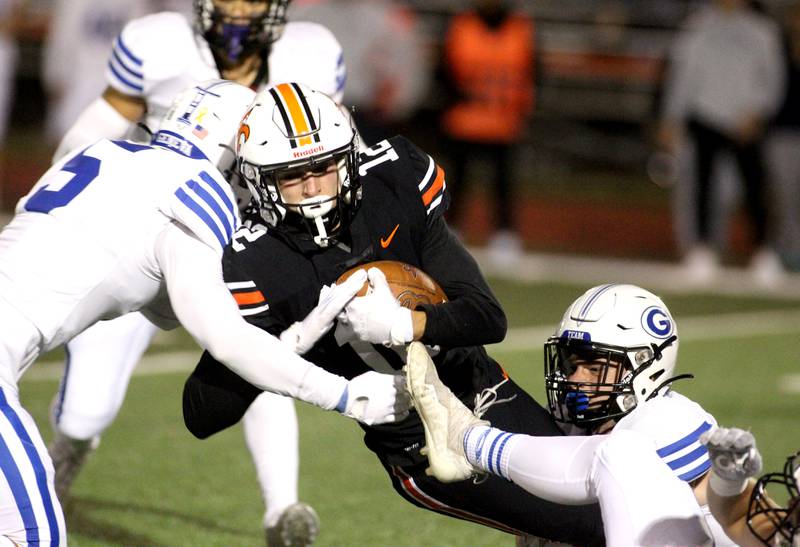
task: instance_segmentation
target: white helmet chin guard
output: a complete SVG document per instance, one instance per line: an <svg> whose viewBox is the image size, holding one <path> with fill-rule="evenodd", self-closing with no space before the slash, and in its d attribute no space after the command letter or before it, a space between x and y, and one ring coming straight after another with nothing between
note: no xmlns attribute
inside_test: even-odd
<svg viewBox="0 0 800 547"><path fill-rule="evenodd" d="M678 341L676 325L667 308L660 298L636 285L608 284L589 289L568 308L556 330L545 345L545 380L549 409L557 421L570 423L592 431L609 420L619 418L632 411L638 404L662 393L662 389L677 379L692 376L686 375L673 377L678 349ZM597 382L572 381L568 378L575 372L577 364L591 363L599 375Z"/></svg>
<svg viewBox="0 0 800 547"><path fill-rule="evenodd" d="M216 165L228 180L235 160L233 150L234 140L241 121L255 97L255 92L244 86L234 82L225 80L209 80L187 89L177 95L166 115L162 120L159 129L152 137L151 144L170 149L185 156L198 159L207 159Z"/></svg>
<svg viewBox="0 0 800 547"><path fill-rule="evenodd" d="M269 226L279 229L301 226L309 232L317 246L326 247L348 226L356 212L361 200L361 188L358 176L358 160L357 137L349 119L332 99L324 94L297 83L283 83L261 91L257 96L250 111L242 122L236 143L236 151L240 173L247 184L259 209L259 213ZM289 175L321 175L333 165L338 175L337 194L311 197L295 203L288 203L281 194L279 181Z"/></svg>

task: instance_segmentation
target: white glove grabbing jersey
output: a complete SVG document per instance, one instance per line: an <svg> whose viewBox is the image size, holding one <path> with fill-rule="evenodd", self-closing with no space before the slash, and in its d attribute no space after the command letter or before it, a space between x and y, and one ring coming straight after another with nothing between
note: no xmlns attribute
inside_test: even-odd
<svg viewBox="0 0 800 547"><path fill-rule="evenodd" d="M367 273L360 269L343 283L339 285L325 286L321 289L318 304L303 320L293 324L280 335L281 341L290 345L295 353L302 355L311 349L332 327L336 318L361 288L367 279Z"/></svg>

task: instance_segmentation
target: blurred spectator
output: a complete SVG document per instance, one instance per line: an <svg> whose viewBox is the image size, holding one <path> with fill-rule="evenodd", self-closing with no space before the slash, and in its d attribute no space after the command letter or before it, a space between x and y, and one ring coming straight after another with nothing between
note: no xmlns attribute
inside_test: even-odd
<svg viewBox="0 0 800 547"><path fill-rule="evenodd" d="M0 188L3 183L3 177L4 151L13 91L14 87L14 80L17 57L17 48L14 34L15 0L0 0Z"/></svg>
<svg viewBox="0 0 800 547"><path fill-rule="evenodd" d="M355 107L354 118L362 138L369 146L402 131L400 127L414 112L426 93L430 76L430 61L422 42L418 20L413 12L391 0L294 0L289 9L289 20L317 22L329 28L341 43L347 68L347 82L343 103L348 107Z"/></svg>
<svg viewBox="0 0 800 547"><path fill-rule="evenodd" d="M766 154L768 169L774 190L777 222L777 247L785 262L793 271L800 271L800 152L800 82L800 3L796 3L786 9L781 18L785 27L784 37L787 83L782 105L775 118L767 139Z"/></svg>
<svg viewBox="0 0 800 547"><path fill-rule="evenodd" d="M767 240L768 195L761 154L766 124L778 109L784 88L784 76L778 29L769 19L753 10L748 0L713 0L710 5L691 17L675 45L671 60L672 64L666 92L662 126L659 133L660 145L675 153L686 136L694 151L692 175L694 190L692 203L696 224L696 234L689 243L684 259L688 274L696 281L710 281L714 276L719 259L711 239L711 214L713 209L712 168L720 153L727 152L733 156L745 187L745 206L751 217L756 250L751 259L751 269L758 282L769 283L776 281L782 270L779 258Z"/></svg>
<svg viewBox="0 0 800 547"><path fill-rule="evenodd" d="M442 130L448 141L449 162L447 179L452 193L452 218L458 223L464 200L466 162L476 158L487 158L494 169L488 186L493 188L496 231L489 241L490 259L504 263L512 262L521 254L522 242L514 227L514 201L511 194L512 161L516 145L524 133L534 98L534 25L531 19L513 11L505 0L475 0L473 10L454 16L447 33L442 56L442 72L452 96L445 106L442 119Z"/></svg>
<svg viewBox="0 0 800 547"><path fill-rule="evenodd" d="M42 74L49 100L46 130L49 140L54 144L58 142L88 104L101 94L107 85L104 75L112 43L128 20L152 13L169 9L191 14L191 0L115 0L111 2L98 2L94 0L54 0L49 32L44 45Z"/></svg>

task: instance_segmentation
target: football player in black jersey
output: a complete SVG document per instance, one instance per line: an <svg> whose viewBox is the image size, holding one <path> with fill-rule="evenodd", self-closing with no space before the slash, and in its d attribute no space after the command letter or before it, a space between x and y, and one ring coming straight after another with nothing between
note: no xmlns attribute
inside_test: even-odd
<svg viewBox="0 0 800 547"><path fill-rule="evenodd" d="M240 174L250 189L266 231L239 230L223 255L223 276L247 321L279 336L312 363L349 378L367 370L400 371L405 361L405 343L417 338L437 352L434 358L442 380L472 409L478 402L494 401L485 411L485 418L508 431L537 435L562 435L549 413L511 380L498 363L488 356L482 345L502 341L506 331L506 317L472 257L449 230L443 216L448 199L443 171L432 158L401 136L385 140L358 155L355 134L347 119L329 97L298 84L281 84L260 93L241 126L237 146ZM445 484L425 475L428 460L419 453L425 442L424 429L415 411L396 425L365 426L365 445L378 456L398 493L411 503L436 512L490 526L517 535L531 535L579 545L603 544L603 530L598 506L564 506L538 499L508 481L494 476ZM431 275L448 294L448 303L422 306L412 312L385 298L385 280L376 269L370 270L371 294L355 298L342 313L338 326L330 330L315 327L312 310L325 304L325 288L354 265L376 260L396 260L414 265ZM188 429L202 439L237 422L259 391L205 353L184 388L184 416Z"/></svg>

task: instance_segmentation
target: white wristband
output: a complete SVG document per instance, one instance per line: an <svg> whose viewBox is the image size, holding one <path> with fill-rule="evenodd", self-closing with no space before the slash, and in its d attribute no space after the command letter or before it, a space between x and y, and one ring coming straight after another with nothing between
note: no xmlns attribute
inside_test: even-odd
<svg viewBox="0 0 800 547"><path fill-rule="evenodd" d="M722 497L732 497L741 494L746 488L748 482L747 478L736 480L730 480L720 477L712 470L709 484L712 490L718 495Z"/></svg>
<svg viewBox="0 0 800 547"><path fill-rule="evenodd" d="M401 306L396 313L390 332L391 344L394 345L404 345L413 341L413 326L412 311L409 309Z"/></svg>

